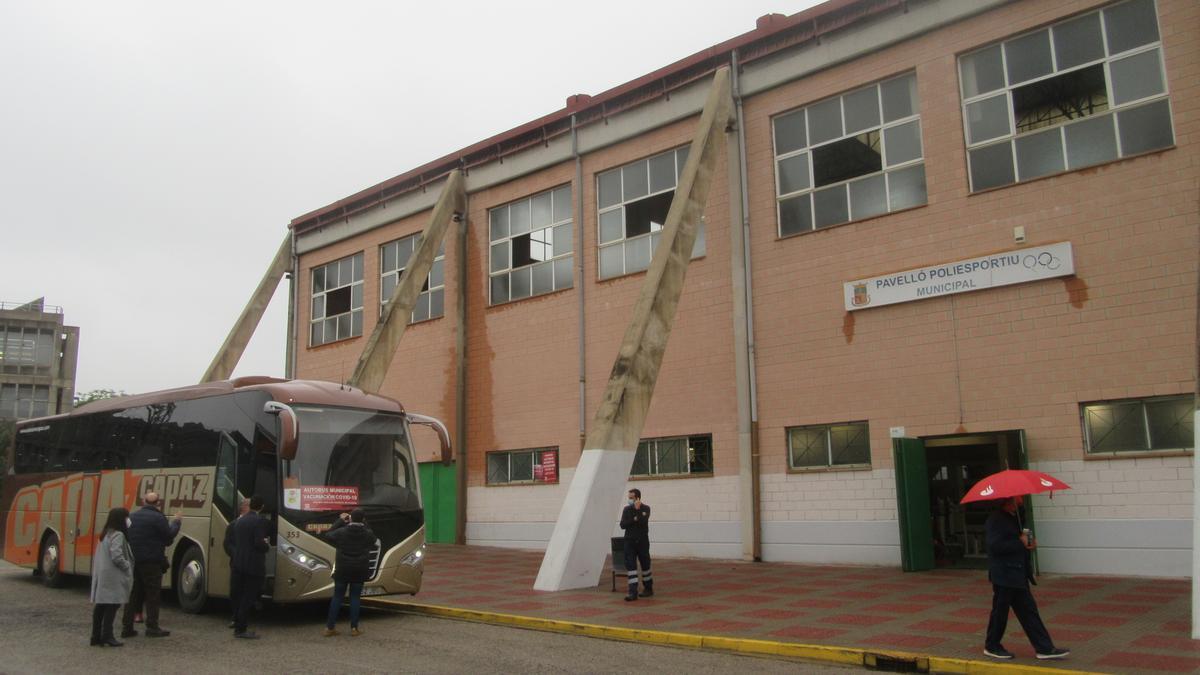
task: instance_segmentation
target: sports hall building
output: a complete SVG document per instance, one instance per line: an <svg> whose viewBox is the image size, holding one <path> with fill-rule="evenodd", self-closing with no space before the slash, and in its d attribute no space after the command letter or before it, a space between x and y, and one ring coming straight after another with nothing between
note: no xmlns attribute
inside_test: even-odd
<svg viewBox="0 0 1200 675"><path fill-rule="evenodd" d="M1052 473L1074 488L1031 503L1043 571L1171 576L1190 575L1200 156L1200 5L1193 0L833 0L797 14L761 16L755 29L601 94L570 96L564 108L295 219L294 375L344 381L356 363L452 169L465 171L469 207L447 236L381 392L446 422L466 456L465 541L478 545L545 548L648 267L715 69L730 66L737 121L726 133L663 365L630 479L655 510L650 539L660 555L901 566L978 565L986 507L957 504L974 481L1001 468L1027 466ZM437 521L455 506L453 479L425 489L433 540L454 539Z"/></svg>

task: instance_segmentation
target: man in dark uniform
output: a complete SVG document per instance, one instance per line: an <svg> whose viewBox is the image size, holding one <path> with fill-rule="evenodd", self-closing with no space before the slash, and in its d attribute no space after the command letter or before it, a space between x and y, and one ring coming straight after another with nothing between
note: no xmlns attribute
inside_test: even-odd
<svg viewBox="0 0 1200 675"><path fill-rule="evenodd" d="M638 600L638 564L640 561L644 590L642 597L653 597L653 580L651 574L651 561L649 552L648 523L651 511L649 506L642 503L640 490L635 488L628 491L628 502L623 510L619 526L624 530L624 557L628 578L628 594L625 598L626 602Z"/></svg>
<svg viewBox="0 0 1200 675"><path fill-rule="evenodd" d="M129 601L125 606L122 618L121 638L135 637L138 633L134 628L134 615L144 610L145 636L154 638L167 637L171 632L160 628L159 619L162 579L168 567L164 549L175 540L183 523L178 512L170 522L161 511L161 498L156 492L150 491L143 496L143 507L131 515L127 536L134 558L134 582Z"/></svg>
<svg viewBox="0 0 1200 675"><path fill-rule="evenodd" d="M269 521L260 515L265 502L256 494L249 499L249 511L237 519L232 526L234 530L232 545L231 568L231 589L237 589L236 597L230 597L235 606L234 637L245 639L257 639L258 635L247 630L249 612L260 594L265 578L265 557L269 549Z"/></svg>
<svg viewBox="0 0 1200 675"><path fill-rule="evenodd" d="M1007 499L990 515L985 525L986 546L988 559L989 579L993 585L993 603L986 636L984 654L992 658L1007 660L1015 656L1000 644L1007 625L1009 609L1013 610L1035 650L1038 659L1060 659L1070 654L1069 650L1055 647L1042 621L1029 586L1030 582L1035 583L1031 562L1031 552L1037 548L1037 541L1028 530L1021 530L1016 514L1023 502L1021 495Z"/></svg>

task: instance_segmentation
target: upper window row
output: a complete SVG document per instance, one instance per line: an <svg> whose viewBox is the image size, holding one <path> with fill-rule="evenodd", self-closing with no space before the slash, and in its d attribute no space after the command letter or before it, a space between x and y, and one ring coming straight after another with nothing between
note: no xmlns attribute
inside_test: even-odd
<svg viewBox="0 0 1200 675"><path fill-rule="evenodd" d="M312 269L312 301L310 321L310 346L316 346L363 335L363 254L361 252ZM420 233L384 244L380 248L380 314L391 297L419 242ZM444 244L436 254L430 271L414 306L409 322L414 323L444 316Z"/></svg>
<svg viewBox="0 0 1200 675"><path fill-rule="evenodd" d="M976 192L1170 147L1174 142L1158 24L1153 0L1127 0L963 55L958 61L971 190ZM783 237L927 203L921 124L915 74L908 73L775 116L773 122L778 234Z"/></svg>

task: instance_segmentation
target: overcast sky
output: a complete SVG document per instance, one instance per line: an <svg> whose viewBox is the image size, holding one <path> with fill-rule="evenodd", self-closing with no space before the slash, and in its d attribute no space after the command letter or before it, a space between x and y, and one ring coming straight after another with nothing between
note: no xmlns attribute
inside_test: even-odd
<svg viewBox="0 0 1200 675"><path fill-rule="evenodd" d="M0 300L21 303L44 295L48 304L63 306L67 323L82 328L77 391L106 388L136 393L197 382L261 277L293 218L492 135L560 109L569 94L601 92L748 30L765 13L791 14L816 4L814 0L745 0L735 3L702 3L695 0L613 0L603 3L528 2L169 2L0 0ZM284 374L286 281L280 287L235 374Z"/></svg>

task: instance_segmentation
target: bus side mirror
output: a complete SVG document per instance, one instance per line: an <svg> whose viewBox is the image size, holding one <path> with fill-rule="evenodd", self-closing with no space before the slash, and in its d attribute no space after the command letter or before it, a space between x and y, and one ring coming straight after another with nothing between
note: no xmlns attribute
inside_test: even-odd
<svg viewBox="0 0 1200 675"><path fill-rule="evenodd" d="M286 405L275 401L268 401L264 407L264 412L278 417L279 425L278 453L280 458L290 460L295 459L298 443L298 420L293 409Z"/></svg>
<svg viewBox="0 0 1200 675"><path fill-rule="evenodd" d="M444 466L449 466L452 460L450 436L444 424L438 419L410 412L406 412L405 414L411 424L416 424L430 427L434 430L439 439L441 447L441 461Z"/></svg>

